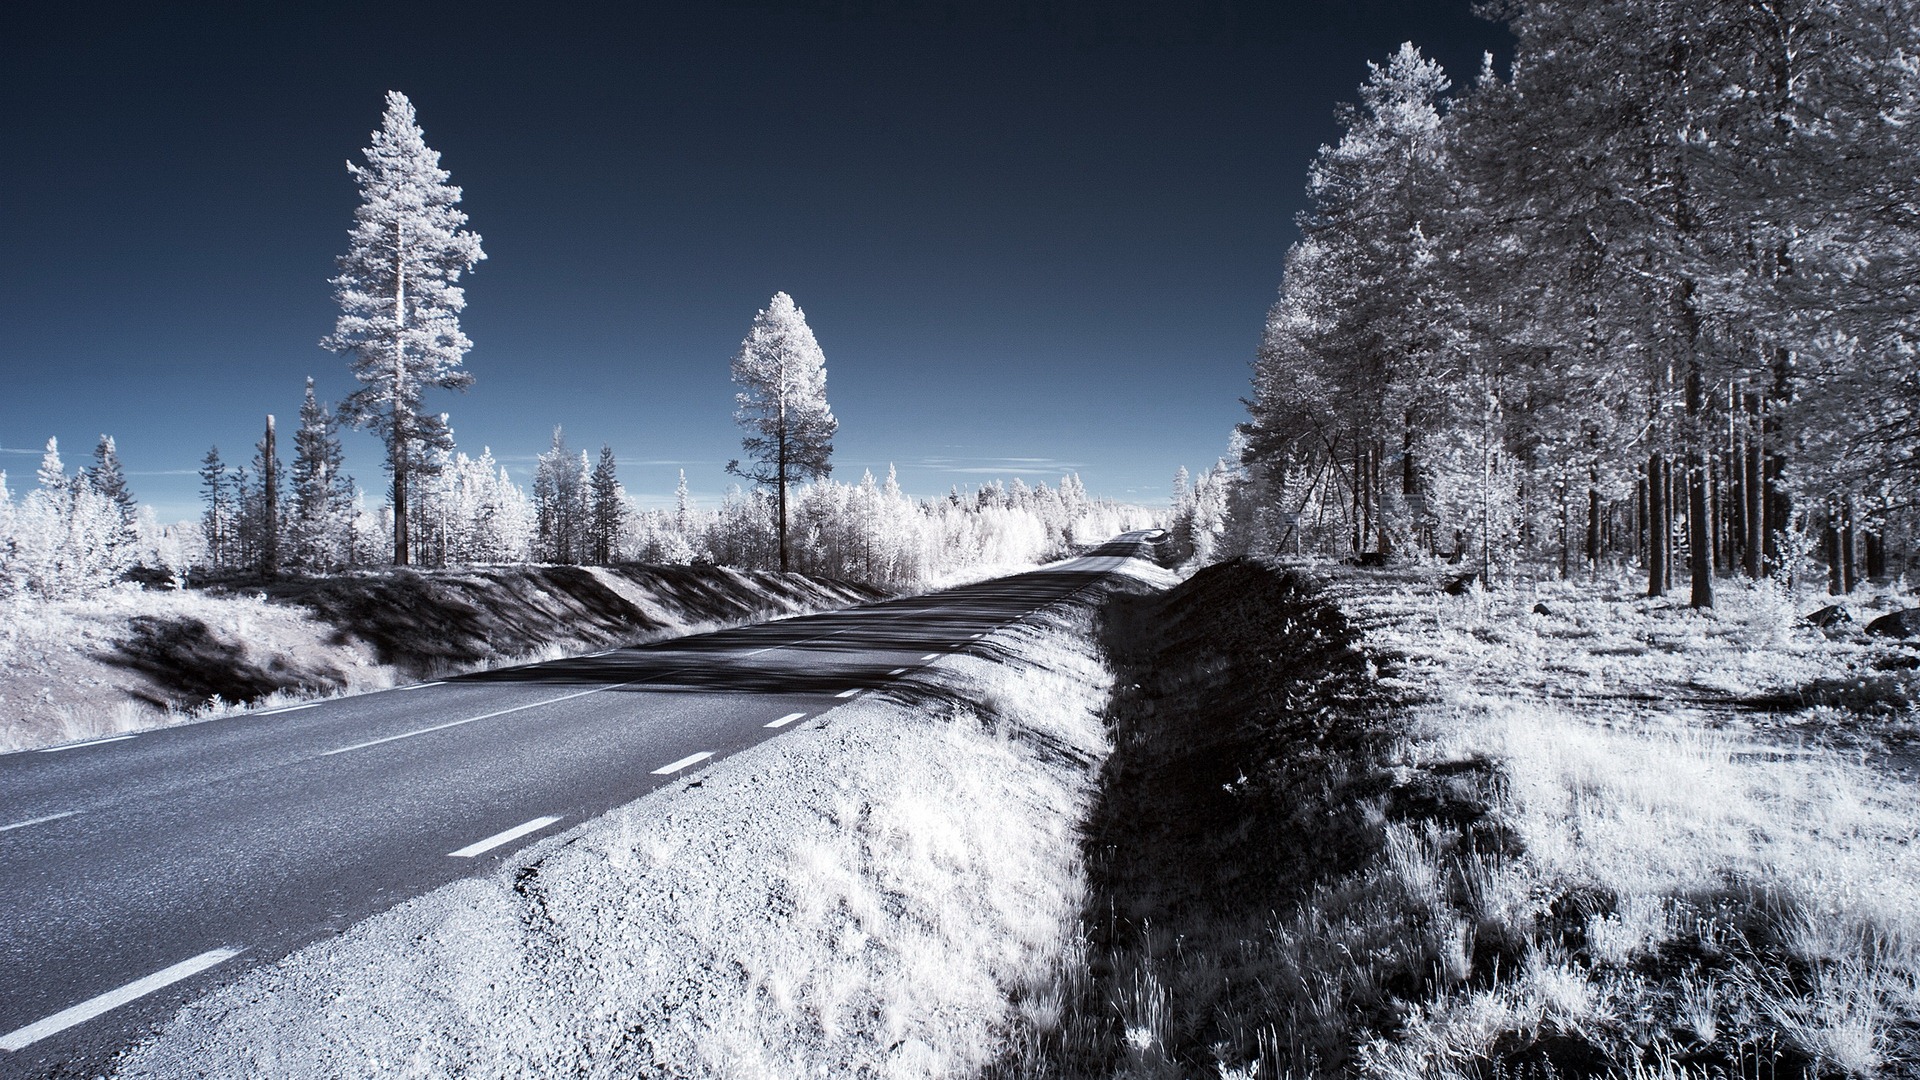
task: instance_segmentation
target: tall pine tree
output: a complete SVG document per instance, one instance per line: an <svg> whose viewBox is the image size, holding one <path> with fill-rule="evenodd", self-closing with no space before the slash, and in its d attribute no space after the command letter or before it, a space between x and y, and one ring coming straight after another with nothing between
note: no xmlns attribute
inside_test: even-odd
<svg viewBox="0 0 1920 1080"><path fill-rule="evenodd" d="M468 217L456 207L462 194L439 164L439 153L426 145L411 102L400 92L389 92L382 126L364 151L366 166L347 165L361 192L347 253L339 261L340 274L332 280L342 313L324 347L350 356L350 369L362 386L343 403L342 415L356 424L369 426L386 441L394 506L394 562L403 565L410 561L409 474L428 448L450 449L452 439L442 418L422 409L426 389L465 389L473 379L460 365L472 342L461 332L458 316L466 304L458 278L485 257L478 235L463 228Z"/></svg>

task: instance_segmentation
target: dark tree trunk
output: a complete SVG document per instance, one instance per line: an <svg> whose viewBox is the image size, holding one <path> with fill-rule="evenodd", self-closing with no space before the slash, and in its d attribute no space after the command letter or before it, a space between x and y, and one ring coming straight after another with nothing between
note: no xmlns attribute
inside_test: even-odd
<svg viewBox="0 0 1920 1080"><path fill-rule="evenodd" d="M787 437L783 418L777 441L777 535L779 554L779 567L782 574L789 572L788 527L788 460Z"/></svg>
<svg viewBox="0 0 1920 1080"><path fill-rule="evenodd" d="M1746 573L1752 579L1757 580L1768 571L1765 552L1767 518L1764 480L1762 474L1762 453L1761 440L1750 422L1749 435L1744 452L1745 538ZM1760 397L1749 393L1747 400L1748 415L1756 419L1760 409Z"/></svg>
<svg viewBox="0 0 1920 1080"><path fill-rule="evenodd" d="M1668 561L1665 498L1666 490L1664 462L1660 454L1655 452L1649 456L1646 481L1647 531L1646 565L1648 573L1648 597L1659 597L1665 594L1668 582L1666 565Z"/></svg>
<svg viewBox="0 0 1920 1080"><path fill-rule="evenodd" d="M278 575L280 568L279 521L278 517L279 495L276 462L276 440L275 419L272 414L267 414L264 441L262 488L262 570L268 575Z"/></svg>
<svg viewBox="0 0 1920 1080"><path fill-rule="evenodd" d="M389 451L393 472L394 540L393 565L405 566L410 564L410 510L408 492L410 447L403 429L401 409L396 407L393 433L390 440Z"/></svg>
<svg viewBox="0 0 1920 1080"><path fill-rule="evenodd" d="M1830 595L1840 595L1844 593L1844 582L1841 561L1842 556L1839 530L1836 523L1829 523L1823 532L1823 547L1828 565L1829 591Z"/></svg>

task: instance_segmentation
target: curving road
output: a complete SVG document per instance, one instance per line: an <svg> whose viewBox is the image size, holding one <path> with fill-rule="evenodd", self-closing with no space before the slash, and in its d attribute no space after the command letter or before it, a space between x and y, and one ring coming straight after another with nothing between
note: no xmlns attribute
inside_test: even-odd
<svg viewBox="0 0 1920 1080"><path fill-rule="evenodd" d="M594 817L895 679L1100 580L1130 557L1147 557L1151 533L1129 533L1085 556L1037 571L937 593L616 651L0 758L0 1076L93 1076L187 1000L251 964L268 962L394 904L511 857L518 848Z"/></svg>

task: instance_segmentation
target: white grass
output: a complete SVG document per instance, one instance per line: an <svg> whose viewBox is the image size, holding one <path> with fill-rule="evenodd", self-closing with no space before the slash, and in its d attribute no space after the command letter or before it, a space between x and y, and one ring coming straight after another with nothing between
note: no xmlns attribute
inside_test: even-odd
<svg viewBox="0 0 1920 1080"><path fill-rule="evenodd" d="M1887 647L1862 640L1831 641L1796 619L1821 598L1723 585L1720 610L1700 613L1634 598L1625 586L1553 586L1523 595L1462 598L1349 583L1343 601L1373 624L1372 643L1407 654L1405 682L1423 698L1407 760L1446 760L1478 754L1500 762L1504 779L1494 812L1524 843L1525 854L1480 870L1493 893L1534 898L1534 909L1508 909L1499 917L1523 928L1543 917L1546 900L1581 888L1613 901L1585 923L1586 955L1576 961L1537 943L1515 980L1491 989L1444 996L1412 1020L1405 1038L1367 1047L1364 1073L1393 1078L1459 1072L1506 1030L1646 1030L1659 1046L1686 1040L1730 1045L1759 1015L1824 1067L1868 1077L1894 1059L1912 1063L1911 1026L1920 1015L1920 829L1914 784L1891 773L1876 736L1912 725L1911 707L1897 701L1862 716L1828 707L1803 714L1799 728L1737 710L1731 696L1790 694L1811 683L1856 675ZM1682 938L1715 941L1737 954L1732 977L1684 977L1669 987L1634 974L1633 961ZM1788 956L1813 972L1811 985L1788 977ZM1684 1075L1671 1061L1642 1068L1642 1075ZM1729 917L1753 921L1752 932L1716 923ZM1532 613L1536 597L1545 597L1549 614Z"/></svg>
<svg viewBox="0 0 1920 1080"><path fill-rule="evenodd" d="M1017 1008L1032 1017L1061 1007L1021 988L1044 987L1073 936L1083 892L1076 827L1106 744L1097 714L1107 683L1082 622L1055 615L997 635L1021 657L1007 665L961 654L915 677L941 686L956 705L914 709L874 694L703 771L697 788L679 785L536 847L489 876L456 883L248 975L188 1008L124 1064L122 1075L369 1076L393 1071L415 1076L961 1077L974 1075L998 1055Z"/></svg>

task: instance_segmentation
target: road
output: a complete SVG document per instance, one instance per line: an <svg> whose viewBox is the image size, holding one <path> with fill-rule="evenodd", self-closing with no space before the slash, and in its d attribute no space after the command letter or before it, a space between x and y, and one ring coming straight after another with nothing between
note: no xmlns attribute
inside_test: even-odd
<svg viewBox="0 0 1920 1080"><path fill-rule="evenodd" d="M92 1076L109 1069L115 1053L152 1031L185 1001L238 974L462 876L480 874L526 845L561 832L904 676L1100 579L1129 557L1147 555L1146 533L1129 533L1085 556L1044 569L937 593L636 647L64 747L0 756L0 1076Z"/></svg>

